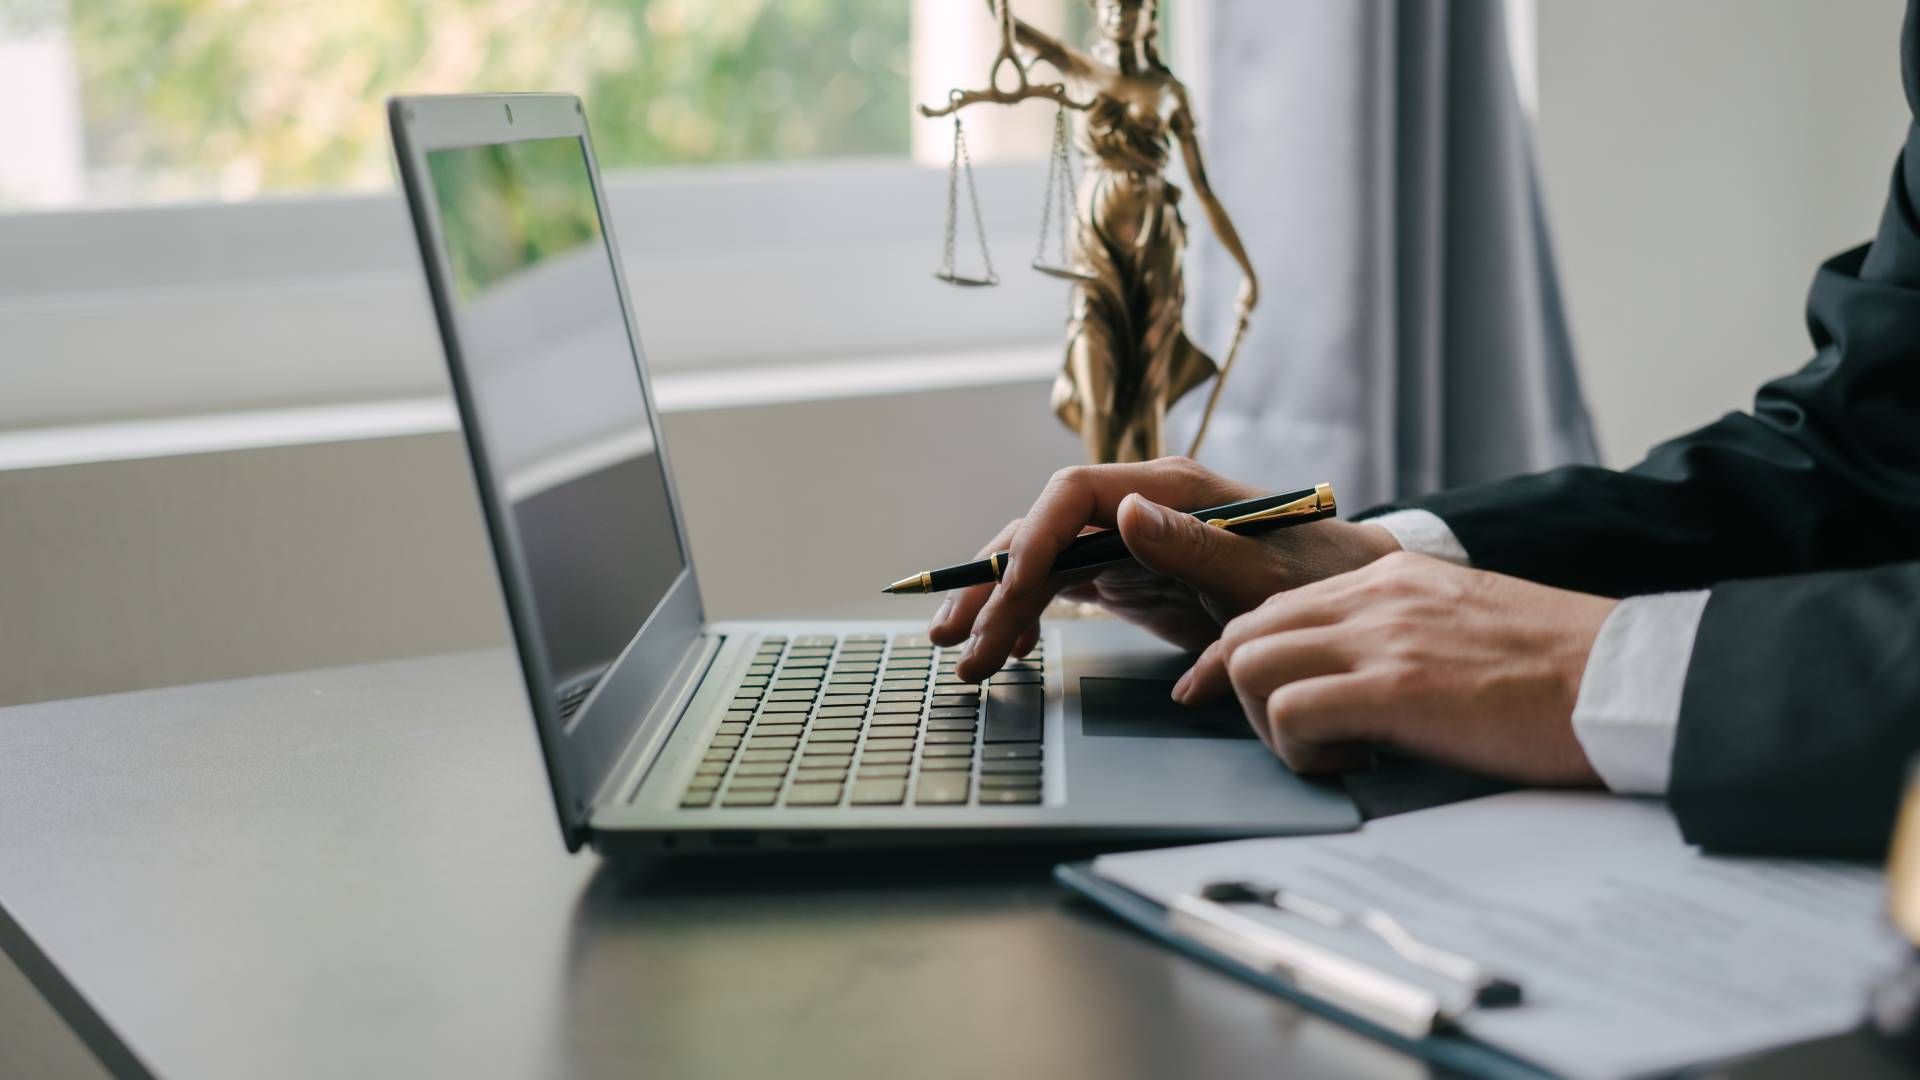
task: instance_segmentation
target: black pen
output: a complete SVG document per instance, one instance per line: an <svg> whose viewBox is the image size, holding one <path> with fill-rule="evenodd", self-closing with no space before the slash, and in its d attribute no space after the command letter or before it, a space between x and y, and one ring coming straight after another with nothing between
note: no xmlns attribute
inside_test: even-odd
<svg viewBox="0 0 1920 1080"><path fill-rule="evenodd" d="M1190 512L1195 517L1211 525L1237 533L1249 533L1297 525L1332 517L1338 512L1331 484L1323 483L1311 488ZM884 594L931 593L998 581L1007 566L1009 552L1001 551L979 561L918 573L884 588ZM1053 563L1050 574L1058 574L1125 561L1131 557L1117 528L1082 535L1065 546Z"/></svg>

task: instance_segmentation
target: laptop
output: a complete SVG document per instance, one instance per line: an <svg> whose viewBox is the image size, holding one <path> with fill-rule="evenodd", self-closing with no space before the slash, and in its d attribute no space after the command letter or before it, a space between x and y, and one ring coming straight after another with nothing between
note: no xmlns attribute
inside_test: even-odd
<svg viewBox="0 0 1920 1080"><path fill-rule="evenodd" d="M1099 619L1048 624L1034 653L978 686L954 677L955 650L935 648L916 622L709 621L705 615L582 105L573 95L401 97L389 102L391 128L494 556L565 842L614 854L769 852L827 847L910 847L1048 842L1149 843L1353 829L1359 817L1342 789L1298 779L1267 752L1232 708L1197 717L1166 698L1186 659L1134 629Z"/></svg>

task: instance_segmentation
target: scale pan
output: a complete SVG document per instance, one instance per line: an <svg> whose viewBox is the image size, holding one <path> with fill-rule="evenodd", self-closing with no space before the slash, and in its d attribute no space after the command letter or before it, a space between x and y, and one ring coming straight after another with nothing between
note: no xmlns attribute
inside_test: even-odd
<svg viewBox="0 0 1920 1080"><path fill-rule="evenodd" d="M933 274L937 279L952 285L963 287L983 287L996 286L998 282L997 275L986 277L979 277L963 275L948 271L937 271Z"/></svg>

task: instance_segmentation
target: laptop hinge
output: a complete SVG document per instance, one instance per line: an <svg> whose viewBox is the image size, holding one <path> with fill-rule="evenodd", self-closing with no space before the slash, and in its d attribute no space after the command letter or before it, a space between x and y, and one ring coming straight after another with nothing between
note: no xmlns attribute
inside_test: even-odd
<svg viewBox="0 0 1920 1080"><path fill-rule="evenodd" d="M640 724L600 789L592 796L591 809L620 802L650 766L677 726L687 706L702 684L713 661L726 641L725 635L703 631L694 637L670 679L668 691L660 695ZM591 810L586 824L591 828Z"/></svg>

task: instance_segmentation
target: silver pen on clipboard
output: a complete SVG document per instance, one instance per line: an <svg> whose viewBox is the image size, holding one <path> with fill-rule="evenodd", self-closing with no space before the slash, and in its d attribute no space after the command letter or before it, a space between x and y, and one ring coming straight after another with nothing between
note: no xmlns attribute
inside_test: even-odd
<svg viewBox="0 0 1920 1080"><path fill-rule="evenodd" d="M1475 961L1421 941L1391 915L1377 910L1348 911L1282 888L1246 881L1219 881L1175 898L1168 908L1171 927L1189 938L1261 972L1281 978L1302 993L1411 1039L1454 1025L1469 1008L1518 1005L1523 995L1518 982L1492 974ZM1384 942L1402 959L1451 983L1454 992L1443 993L1384 971L1234 910L1233 905L1254 905L1290 914L1331 929L1362 928Z"/></svg>

